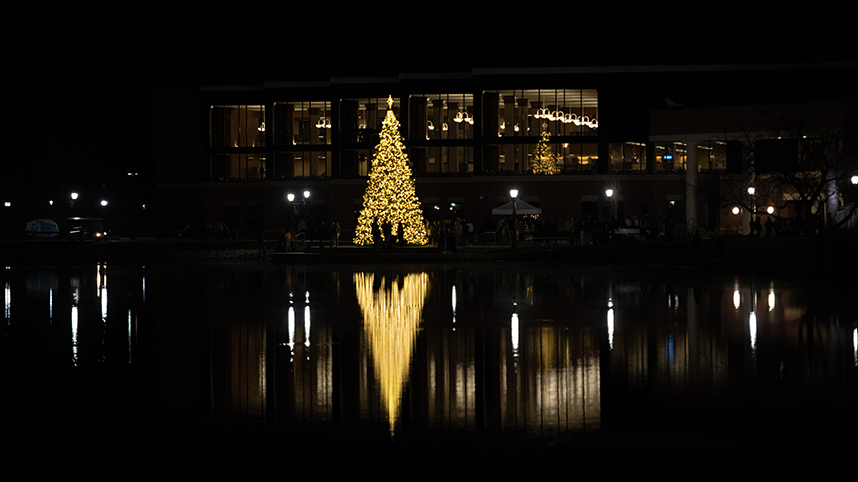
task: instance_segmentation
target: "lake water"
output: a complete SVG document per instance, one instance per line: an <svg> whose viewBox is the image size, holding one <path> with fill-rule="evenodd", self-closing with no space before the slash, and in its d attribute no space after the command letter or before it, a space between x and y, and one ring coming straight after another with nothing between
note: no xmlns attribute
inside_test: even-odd
<svg viewBox="0 0 858 482"><path fill-rule="evenodd" d="M616 452L650 455L668 452L688 457L751 453L841 458L854 450L858 372L858 305L853 286L703 274L688 271L502 264L378 266L273 266L260 261L137 264L99 263L59 266L8 266L4 268L5 305L2 344L5 437L33 450L76 454L66 464L97 453L147 466L160 446L177 461L185 447L207 447L207 453L233 459L238 450L271 453L281 447L306 455L330 448L360 451L466 447L469 453L538 453L609 461Z"/></svg>

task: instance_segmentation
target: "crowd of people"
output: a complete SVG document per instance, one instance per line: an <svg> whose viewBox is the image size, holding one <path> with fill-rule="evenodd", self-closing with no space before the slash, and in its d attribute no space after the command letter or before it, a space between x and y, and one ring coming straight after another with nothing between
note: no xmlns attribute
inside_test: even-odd
<svg viewBox="0 0 858 482"><path fill-rule="evenodd" d="M753 237L766 236L818 236L834 234L834 222L830 213L825 218L814 213L803 217L799 211L792 218L785 218L778 216L766 216L766 220L763 224L759 216L755 217L749 221L749 235Z"/></svg>
<svg viewBox="0 0 858 482"><path fill-rule="evenodd" d="M671 225L670 218L666 221L649 215L627 217L623 220L598 220L585 213L581 219L570 218L561 226L556 219L549 220L538 216L511 216L486 218L479 225L469 218L459 217L441 220L426 220L425 225L429 244L443 252L455 253L458 247L481 244L512 244L514 237L517 244L529 240L539 243L551 240L564 240L572 245L584 245L610 242L619 228L631 228L645 239L654 240L664 236L670 237L672 232L685 226ZM821 216L813 215L802 217L800 213L791 218L767 216L764 223L758 215L749 221L749 236L807 236L827 234L833 230L833 222L829 214L827 222ZM311 233L303 219L298 219L290 228L281 230L275 250L279 252L293 252L298 241L326 244L334 248L339 247L342 230L339 222L322 223ZM221 221L216 223L209 222L195 231L189 224L179 232L179 236L185 238L232 239L236 232ZM394 237L392 225L376 226L373 233L377 250L390 250L394 245L405 245L400 228ZM260 231L257 237L261 247L265 241L265 234Z"/></svg>
<svg viewBox="0 0 858 482"><path fill-rule="evenodd" d="M275 252L289 252L294 251L298 239L301 238L307 243L310 238L314 243L317 239L321 246L324 238L328 238L330 247L335 248L340 246L341 225L336 221L329 223L322 223L316 235L311 236L303 219L300 219L295 228L282 229Z"/></svg>

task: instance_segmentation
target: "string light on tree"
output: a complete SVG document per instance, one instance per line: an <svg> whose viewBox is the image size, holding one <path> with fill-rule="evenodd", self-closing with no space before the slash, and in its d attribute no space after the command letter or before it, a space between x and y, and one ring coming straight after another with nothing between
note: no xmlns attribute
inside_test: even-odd
<svg viewBox="0 0 858 482"><path fill-rule="evenodd" d="M536 148L532 169L535 174L553 175L559 172L556 154L548 143L550 136L549 132L543 130L542 136Z"/></svg>
<svg viewBox="0 0 858 482"><path fill-rule="evenodd" d="M388 103L389 108L382 126L379 142L375 149L368 184L363 199L363 207L360 213L354 240L355 244L365 245L373 243L373 222L377 225L384 240L382 225L390 224L393 236L398 236L400 227L403 231L403 238L407 243L420 245L427 244L427 235L422 213L401 135L398 130L399 124L393 112L393 99L389 96Z"/></svg>

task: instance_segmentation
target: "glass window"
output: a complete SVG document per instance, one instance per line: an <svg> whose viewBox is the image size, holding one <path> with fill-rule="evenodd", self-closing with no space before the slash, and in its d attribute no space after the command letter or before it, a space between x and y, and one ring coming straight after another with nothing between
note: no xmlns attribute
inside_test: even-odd
<svg viewBox="0 0 858 482"><path fill-rule="evenodd" d="M464 139L474 139L475 117L473 94L422 94L410 96L410 126L409 138L415 140Z"/></svg>
<svg viewBox="0 0 858 482"><path fill-rule="evenodd" d="M331 144L331 103L322 101L312 101L310 102L279 102L274 104L274 142L277 146Z"/></svg>
<svg viewBox="0 0 858 482"><path fill-rule="evenodd" d="M266 178L266 156L262 153L224 153L211 155L210 174L211 181L230 181L243 180L260 181Z"/></svg>
<svg viewBox="0 0 858 482"><path fill-rule="evenodd" d="M647 162L646 155L646 145L643 143L628 143L613 143L609 144L610 161L610 168L612 171L635 172L645 171Z"/></svg>
<svg viewBox="0 0 858 482"><path fill-rule="evenodd" d="M701 143L698 147L698 157L699 169L702 171L713 171L726 170L727 144L721 141L714 141Z"/></svg>
<svg viewBox="0 0 858 482"><path fill-rule="evenodd" d="M538 144L534 143L522 144L510 143L493 146L483 150L485 154L486 172L491 174L498 173L524 173L532 169L534 155L537 151ZM556 161L561 174L569 174L579 172L587 172L597 169L598 151L597 143L578 143L556 142L549 143L556 156Z"/></svg>
<svg viewBox="0 0 858 482"><path fill-rule="evenodd" d="M275 162L273 178L281 180L283 179L302 178L324 178L329 176L331 172L331 151L290 151L275 153Z"/></svg>
<svg viewBox="0 0 858 482"><path fill-rule="evenodd" d="M380 131L388 110L388 98L361 98L359 99L341 99L340 104L340 115L339 126L340 141L344 143L363 143L372 144L376 139ZM394 98L393 112L401 124L400 113L400 104L398 99Z"/></svg>
<svg viewBox="0 0 858 482"><path fill-rule="evenodd" d="M474 150L472 146L421 146L408 148L408 155L412 165L412 169L415 174L465 174L472 173L474 169Z"/></svg>
<svg viewBox="0 0 858 482"><path fill-rule="evenodd" d="M344 149L339 152L340 158L340 170L337 177L365 177L369 175L370 160L372 155L372 150L368 149Z"/></svg>
<svg viewBox="0 0 858 482"><path fill-rule="evenodd" d="M655 145L655 152L654 167L656 171L682 171L685 169L686 155L686 144L677 142L657 142Z"/></svg>
<svg viewBox="0 0 858 482"><path fill-rule="evenodd" d="M562 173L588 172L597 170L598 160L598 145L594 143L563 143L559 152L562 156Z"/></svg>
<svg viewBox="0 0 858 482"><path fill-rule="evenodd" d="M484 92L485 136L496 135L500 137L529 136L539 136L543 130L554 136L581 135L595 135L598 130L598 95L596 89L536 89L534 90L505 90Z"/></svg>
<svg viewBox="0 0 858 482"><path fill-rule="evenodd" d="M684 171L687 166L687 144L678 142L657 142L655 146L655 158L654 166L656 171ZM697 152L698 171L717 171L726 170L727 158L727 143L720 141L698 142L696 153ZM614 169L613 154L612 150L612 169Z"/></svg>
<svg viewBox="0 0 858 482"><path fill-rule="evenodd" d="M264 105L212 105L210 109L210 146L216 148L225 147L229 148L240 147L264 147L265 135L265 118Z"/></svg>

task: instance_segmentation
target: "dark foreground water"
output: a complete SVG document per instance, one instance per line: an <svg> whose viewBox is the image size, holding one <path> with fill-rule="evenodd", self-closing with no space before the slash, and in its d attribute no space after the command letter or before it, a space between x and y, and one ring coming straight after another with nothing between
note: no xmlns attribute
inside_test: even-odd
<svg viewBox="0 0 858 482"><path fill-rule="evenodd" d="M854 285L699 274L685 271L470 264L443 266L277 266L245 261L139 265L93 263L58 267L8 266L1 272L5 293L2 347L3 436L10 462L71 475L79 469L113 471L118 476L181 470L190 476L239 469L244 475L277 467L322 475L367 467L411 472L469 462L486 474L525 467L528 471L555 463L580 471L583 467L635 471L700 463L737 468L751 459L787 468L796 464L829 467L850 463L855 456L858 300Z"/></svg>

